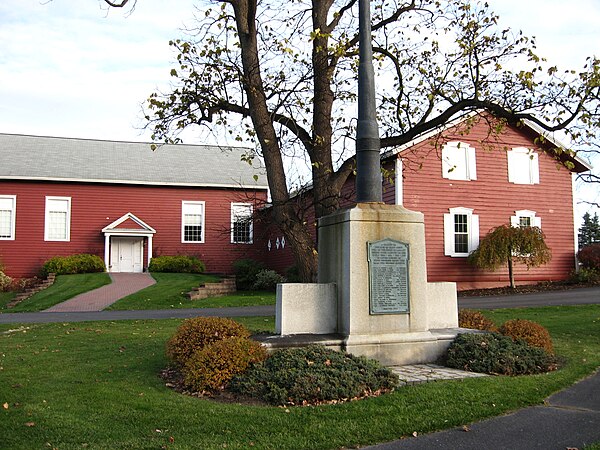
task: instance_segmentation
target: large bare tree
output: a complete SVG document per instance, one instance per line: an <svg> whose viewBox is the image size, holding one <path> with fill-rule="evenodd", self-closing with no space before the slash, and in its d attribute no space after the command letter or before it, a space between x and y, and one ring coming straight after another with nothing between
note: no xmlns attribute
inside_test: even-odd
<svg viewBox="0 0 600 450"><path fill-rule="evenodd" d="M193 125L221 128L238 141L253 141L265 164L273 205L271 214L292 248L302 279L311 281L316 273L317 257L311 233L290 194L292 186L288 158L299 158L310 166L312 197L317 218L332 212L339 207L340 189L354 169L354 150L358 24L358 0L295 0L284 4L275 0L214 0L198 5L196 27L186 39L171 42L178 52L176 68L172 69L173 83L171 92L152 94L148 101L146 118L157 142L178 142L177 132ZM373 0L371 9L382 148L402 145L422 133L434 129L459 113L483 109L492 112L501 124L518 124L526 118L549 132L562 130L578 149L598 140L600 67L599 60L591 57L581 71L561 71L535 55L535 41L518 32L499 28L498 17L489 10L487 4L466 0L437 1L433 0Z"/></svg>

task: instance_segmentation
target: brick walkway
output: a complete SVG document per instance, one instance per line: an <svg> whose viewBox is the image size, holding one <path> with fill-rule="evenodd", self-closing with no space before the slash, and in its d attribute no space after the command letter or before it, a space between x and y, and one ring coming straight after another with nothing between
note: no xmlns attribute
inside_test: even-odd
<svg viewBox="0 0 600 450"><path fill-rule="evenodd" d="M488 375L479 373L469 372L441 366L434 364L415 364L417 365L395 366L390 367L390 369L399 376L401 385L412 384L442 380L455 379L472 378L488 376Z"/></svg>
<svg viewBox="0 0 600 450"><path fill-rule="evenodd" d="M43 312L71 312L100 311L120 299L147 287L155 284L155 280L147 273L110 273L112 283L99 288L79 295L69 300L54 306Z"/></svg>

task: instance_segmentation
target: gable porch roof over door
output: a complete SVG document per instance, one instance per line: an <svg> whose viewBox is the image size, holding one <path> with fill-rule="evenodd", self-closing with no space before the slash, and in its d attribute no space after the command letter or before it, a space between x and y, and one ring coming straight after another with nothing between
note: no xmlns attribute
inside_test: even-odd
<svg viewBox="0 0 600 450"><path fill-rule="evenodd" d="M132 213L130 211L102 229L102 233L104 233L105 239L104 259L106 267L109 267L110 263L110 239L112 236L127 237L138 237L147 238L148 243L147 258L147 266L149 266L152 256L152 244L153 236L156 232L156 230Z"/></svg>

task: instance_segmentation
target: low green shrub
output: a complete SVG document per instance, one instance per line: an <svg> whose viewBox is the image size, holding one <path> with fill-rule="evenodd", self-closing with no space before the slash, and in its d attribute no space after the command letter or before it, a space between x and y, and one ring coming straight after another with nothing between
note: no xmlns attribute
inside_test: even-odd
<svg viewBox="0 0 600 450"><path fill-rule="evenodd" d="M1 269L0 271L0 292L7 292L12 290L14 279L9 276L5 274Z"/></svg>
<svg viewBox="0 0 600 450"><path fill-rule="evenodd" d="M288 268L285 273L285 277L289 283L296 283L301 282L300 274L299 269L297 265L293 265Z"/></svg>
<svg viewBox="0 0 600 450"><path fill-rule="evenodd" d="M581 267L578 271L573 271L570 275L569 282L575 284L600 283L600 269L595 269L591 268Z"/></svg>
<svg viewBox="0 0 600 450"><path fill-rule="evenodd" d="M578 253L578 259L582 266L583 267L589 269L600 270L600 243L596 243L583 247Z"/></svg>
<svg viewBox="0 0 600 450"><path fill-rule="evenodd" d="M262 361L267 357L267 350L259 343L243 337L232 337L212 343L195 352L187 361L182 370L185 385L194 392L217 391L225 389L233 377L244 372L250 364Z"/></svg>
<svg viewBox="0 0 600 450"><path fill-rule="evenodd" d="M285 278L275 271L273 270L264 269L257 273L255 281L252 286L252 290L256 290L275 291L278 283L282 283L285 282Z"/></svg>
<svg viewBox="0 0 600 450"><path fill-rule="evenodd" d="M104 262L99 256L90 254L74 254L76 255L64 256L56 256L46 261L43 265L41 271L41 275L44 279L50 273L54 273L58 275L88 273L104 272L106 269Z"/></svg>
<svg viewBox="0 0 600 450"><path fill-rule="evenodd" d="M214 342L225 339L235 337L239 337L246 338L250 336L248 329L241 324L230 319L215 317L198 317L184 320L177 329L175 333L168 341L166 345L166 353L168 358L177 365L184 366L188 359L197 351Z"/></svg>
<svg viewBox="0 0 600 450"><path fill-rule="evenodd" d="M521 319L513 319L507 321L500 327L499 331L502 335L510 337L514 340L522 340L531 346L541 348L552 355L554 353L552 341L549 333L547 329L541 325L532 321Z"/></svg>
<svg viewBox="0 0 600 450"><path fill-rule="evenodd" d="M515 341L511 338L497 333L483 333L479 334L459 334L448 350L444 363L449 367L475 372L492 374L513 375L532 374L546 372L557 369L557 360L543 349L530 346L524 341Z"/></svg>
<svg viewBox="0 0 600 450"><path fill-rule="evenodd" d="M489 331L497 331L495 324L481 313L481 312L473 310L467 309L460 309L458 315L459 327L473 329Z"/></svg>
<svg viewBox="0 0 600 450"><path fill-rule="evenodd" d="M236 285L238 290L249 290L253 288L258 273L265 268L261 262L251 259L241 259L234 262L233 265L234 272L236 276Z"/></svg>
<svg viewBox="0 0 600 450"><path fill-rule="evenodd" d="M158 256L151 259L148 269L151 272L182 273L198 273L196 274L204 273L206 268L204 262L197 257L184 255L177 255L175 256Z"/></svg>
<svg viewBox="0 0 600 450"><path fill-rule="evenodd" d="M391 390L398 385L398 377L390 370L382 366L376 361L328 349L323 346L314 345L304 348L294 348L279 350L270 355L264 362L252 365L245 373L234 378L229 388L235 392L262 400L273 405L290 405L317 404L323 402L358 398Z"/></svg>

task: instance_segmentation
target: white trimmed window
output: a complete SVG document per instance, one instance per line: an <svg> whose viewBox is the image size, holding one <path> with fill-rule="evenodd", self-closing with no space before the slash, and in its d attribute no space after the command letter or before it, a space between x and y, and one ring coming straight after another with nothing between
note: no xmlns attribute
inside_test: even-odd
<svg viewBox="0 0 600 450"><path fill-rule="evenodd" d="M182 243L204 243L204 218L205 216L204 211L205 203L202 201L182 201Z"/></svg>
<svg viewBox="0 0 600 450"><path fill-rule="evenodd" d="M0 195L0 240L15 240L16 197L16 195Z"/></svg>
<svg viewBox="0 0 600 450"><path fill-rule="evenodd" d="M541 218L536 216L536 212L528 210L519 210L515 212L515 216L511 216L511 226L516 227L537 227L541 229Z"/></svg>
<svg viewBox="0 0 600 450"><path fill-rule="evenodd" d="M444 214L444 237L445 255L455 257L466 257L479 246L479 219L478 215L473 214L473 209L461 207L456 208L450 208L448 214Z"/></svg>
<svg viewBox="0 0 600 450"><path fill-rule="evenodd" d="M71 199L71 197L46 197L45 222L45 241L70 241Z"/></svg>
<svg viewBox="0 0 600 450"><path fill-rule="evenodd" d="M476 156L475 149L468 144L461 142L449 142L442 147L442 176L447 179L456 180L464 180L468 181L477 179L476 170Z"/></svg>
<svg viewBox="0 0 600 450"><path fill-rule="evenodd" d="M252 221L253 209L252 204L242 203L231 203L231 243L240 243L251 244L253 241L253 219Z"/></svg>
<svg viewBox="0 0 600 450"><path fill-rule="evenodd" d="M517 184L540 184L538 154L532 150L521 147L507 151L508 165L508 176L509 182Z"/></svg>

